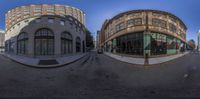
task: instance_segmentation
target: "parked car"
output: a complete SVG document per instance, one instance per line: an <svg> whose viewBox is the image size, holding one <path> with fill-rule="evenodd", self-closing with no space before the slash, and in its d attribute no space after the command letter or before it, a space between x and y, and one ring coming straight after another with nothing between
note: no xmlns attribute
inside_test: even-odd
<svg viewBox="0 0 200 99"><path fill-rule="evenodd" d="M103 52L103 50L102 49L98 49L97 52L98 54L102 54Z"/></svg>

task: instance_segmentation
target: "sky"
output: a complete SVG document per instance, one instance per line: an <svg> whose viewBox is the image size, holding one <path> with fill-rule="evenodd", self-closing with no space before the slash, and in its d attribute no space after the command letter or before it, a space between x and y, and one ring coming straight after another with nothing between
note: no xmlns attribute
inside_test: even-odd
<svg viewBox="0 0 200 99"><path fill-rule="evenodd" d="M175 15L181 19L186 25L188 29L187 32L187 40L193 39L197 42L197 33L200 28L200 0L0 0L0 29L4 29L5 27L5 13L9 10L18 6L20 6L32 4L57 4L68 5L76 7L82 10L83 10L86 15L86 26L92 33L95 37L97 30L100 30L103 23L106 19L109 19L122 12L128 11L128 10L149 9L166 11L171 13Z"/></svg>

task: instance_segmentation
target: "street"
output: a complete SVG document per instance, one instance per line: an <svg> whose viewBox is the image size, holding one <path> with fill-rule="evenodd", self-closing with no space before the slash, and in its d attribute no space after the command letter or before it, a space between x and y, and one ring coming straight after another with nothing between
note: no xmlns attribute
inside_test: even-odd
<svg viewBox="0 0 200 99"><path fill-rule="evenodd" d="M76 62L68 65L56 68L35 68L27 66L22 65L14 62L0 55L0 97L13 97L26 98L30 97L35 98L49 98L84 99L122 99L145 98L164 99L163 97L168 98L200 97L200 54L197 52L194 53L192 52L183 57L177 59L172 61L161 64L150 66L142 66L134 65L118 61L107 56L103 54L98 54L93 51L87 55L83 58Z"/></svg>

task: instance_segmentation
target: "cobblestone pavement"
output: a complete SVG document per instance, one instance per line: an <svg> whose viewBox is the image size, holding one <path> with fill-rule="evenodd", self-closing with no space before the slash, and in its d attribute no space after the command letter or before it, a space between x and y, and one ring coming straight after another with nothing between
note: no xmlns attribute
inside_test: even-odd
<svg viewBox="0 0 200 99"><path fill-rule="evenodd" d="M193 52L181 58L165 63L156 65L146 66L140 66L124 63L111 58L105 55L101 54L96 54L96 52L92 52L80 60L72 64L57 68L47 68L45 69L28 67L14 62L0 55L0 97L5 98L24 98L24 99L32 97L37 99L42 98L75 99L147 99L145 98L162 99L177 98L181 99L184 97L189 98L193 97L195 98L200 97L200 54L195 52L195 55Z"/></svg>

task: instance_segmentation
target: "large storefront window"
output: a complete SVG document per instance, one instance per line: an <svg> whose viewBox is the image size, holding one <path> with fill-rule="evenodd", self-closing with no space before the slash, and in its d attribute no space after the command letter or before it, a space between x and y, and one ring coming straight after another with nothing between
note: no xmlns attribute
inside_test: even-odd
<svg viewBox="0 0 200 99"><path fill-rule="evenodd" d="M54 55L54 35L52 31L46 28L45 28L38 30L35 34L35 55L38 56L53 55Z"/></svg>
<svg viewBox="0 0 200 99"><path fill-rule="evenodd" d="M61 35L61 53L63 54L67 54L72 53L72 48L73 50L72 43L72 35L68 32L63 32Z"/></svg>
<svg viewBox="0 0 200 99"><path fill-rule="evenodd" d="M174 37L167 35L159 33L151 33L151 55L163 55L167 54L165 55L176 54L178 51L179 53L180 47L180 40L179 40Z"/></svg>
<svg viewBox="0 0 200 99"><path fill-rule="evenodd" d="M81 52L81 42L80 37L77 37L76 40L76 52Z"/></svg>
<svg viewBox="0 0 200 99"><path fill-rule="evenodd" d="M143 33L134 33L126 35L116 38L117 45L116 48L116 52L119 53L123 53L135 55L143 55Z"/></svg>
<svg viewBox="0 0 200 99"><path fill-rule="evenodd" d="M28 34L24 32L22 33L20 33L17 39L17 53L20 54L27 54L28 40Z"/></svg>
<svg viewBox="0 0 200 99"><path fill-rule="evenodd" d="M8 51L9 53L13 53L14 51L14 47L16 46L14 41L13 40L9 40L8 43Z"/></svg>
<svg viewBox="0 0 200 99"><path fill-rule="evenodd" d="M177 53L176 48L177 50L176 45L176 38L172 37L173 36L168 36L167 39L167 54L176 54Z"/></svg>
<svg viewBox="0 0 200 99"><path fill-rule="evenodd" d="M9 52L9 40L8 40L6 41L5 42L5 52Z"/></svg>
<svg viewBox="0 0 200 99"><path fill-rule="evenodd" d="M157 33L151 33L151 55L157 55L166 54L167 52L167 48L166 35L161 34Z"/></svg>
<svg viewBox="0 0 200 99"><path fill-rule="evenodd" d="M133 55L139 55L143 56L145 51L145 53L148 53L152 56L161 55L167 55L176 54L184 50L184 43L181 40L169 35L167 35L160 33L156 33L150 32L152 33L146 33L148 34L142 33L133 33L126 35L125 35L118 37L117 38L107 42L105 46L106 46L106 51L110 52L114 52L126 54Z"/></svg>

